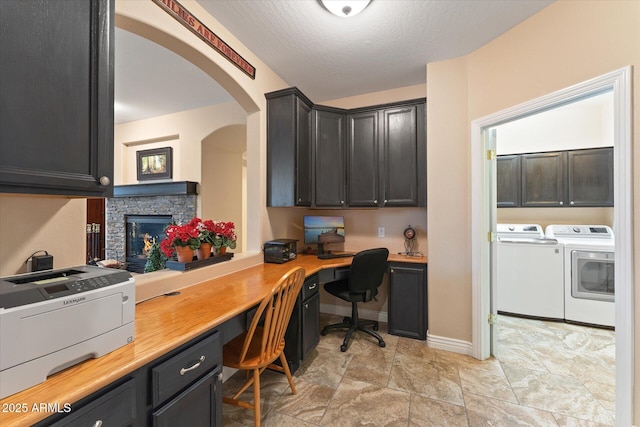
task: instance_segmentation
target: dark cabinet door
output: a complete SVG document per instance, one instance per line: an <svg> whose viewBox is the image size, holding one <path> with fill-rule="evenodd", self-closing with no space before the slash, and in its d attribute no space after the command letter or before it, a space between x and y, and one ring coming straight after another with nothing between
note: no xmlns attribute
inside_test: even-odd
<svg viewBox="0 0 640 427"><path fill-rule="evenodd" d="M578 150L568 152L568 194L569 206L574 207L605 206L614 206L613 185L613 148L602 148L600 149Z"/></svg>
<svg viewBox="0 0 640 427"><path fill-rule="evenodd" d="M213 427L222 425L222 393L221 368L219 367L207 374L187 389L152 414L153 427L162 427L187 426L194 427Z"/></svg>
<svg viewBox="0 0 640 427"><path fill-rule="evenodd" d="M349 207L377 207L379 203L379 153L378 122L379 112L375 110L348 115L348 122L348 186L347 190L348 202Z"/></svg>
<svg viewBox="0 0 640 427"><path fill-rule="evenodd" d="M503 155L497 157L496 167L497 185L497 207L516 207L520 206L521 177L520 156L516 155Z"/></svg>
<svg viewBox="0 0 640 427"><path fill-rule="evenodd" d="M311 104L297 89L293 88L264 95L267 99L267 205L272 207L295 206L311 206L312 164L311 133Z"/></svg>
<svg viewBox="0 0 640 427"><path fill-rule="evenodd" d="M346 114L339 112L317 109L314 114L315 119L314 126L315 132L314 143L315 165L315 181L314 190L316 207L345 207L345 190L346 186L345 159L346 148L345 144L346 132Z"/></svg>
<svg viewBox="0 0 640 427"><path fill-rule="evenodd" d="M385 109L381 111L381 144L383 199L382 206L426 206L426 150L424 134L424 104L416 106L407 106Z"/></svg>
<svg viewBox="0 0 640 427"><path fill-rule="evenodd" d="M556 207L565 205L565 192L566 174L565 170L566 158L566 152L550 152L548 153L539 153L525 154L521 155L522 180L521 187L522 207Z"/></svg>
<svg viewBox="0 0 640 427"><path fill-rule="evenodd" d="M423 340L426 340L427 322L427 265L400 263L390 263L389 278L389 289L388 328L390 334Z"/></svg>
<svg viewBox="0 0 640 427"><path fill-rule="evenodd" d="M8 192L89 196L111 196L113 192L113 84L114 0L65 1L35 0L26 2L14 1L3 2L0 18L0 134L0 192Z"/></svg>
<svg viewBox="0 0 640 427"><path fill-rule="evenodd" d="M302 331L302 359L304 360L316 347L319 341L320 335L319 317L320 309L320 302L319 293L316 293L302 303L302 322L303 326Z"/></svg>

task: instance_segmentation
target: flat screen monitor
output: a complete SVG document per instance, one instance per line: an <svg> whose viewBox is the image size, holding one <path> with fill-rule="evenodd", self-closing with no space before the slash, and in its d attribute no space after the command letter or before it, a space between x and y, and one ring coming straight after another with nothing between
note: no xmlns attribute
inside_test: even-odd
<svg viewBox="0 0 640 427"><path fill-rule="evenodd" d="M304 216L303 226L304 228L304 244L314 244L318 245L318 254L324 253L326 245L330 243L344 243L345 239L344 217L340 216Z"/></svg>

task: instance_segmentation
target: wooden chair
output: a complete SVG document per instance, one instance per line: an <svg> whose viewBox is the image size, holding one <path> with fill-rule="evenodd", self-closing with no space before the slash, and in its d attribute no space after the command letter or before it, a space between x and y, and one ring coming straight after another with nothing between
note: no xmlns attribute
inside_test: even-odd
<svg viewBox="0 0 640 427"><path fill-rule="evenodd" d="M305 269L298 267L287 272L278 282L260 304L248 330L238 336L225 345L223 349L223 365L233 368L247 371L247 382L231 397L224 397L222 402L254 410L254 423L255 427L260 427L260 375L267 367L285 373L293 394L297 394L284 352L285 341L284 336L299 293L305 278ZM237 398L253 383L254 401L253 405ZM273 364L278 358L282 366ZM252 376L248 375L250 371L254 372Z"/></svg>

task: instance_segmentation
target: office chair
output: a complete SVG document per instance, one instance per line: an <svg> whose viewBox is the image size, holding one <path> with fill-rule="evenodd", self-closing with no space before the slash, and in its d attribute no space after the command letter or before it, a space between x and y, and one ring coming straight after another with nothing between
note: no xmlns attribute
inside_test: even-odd
<svg viewBox="0 0 640 427"><path fill-rule="evenodd" d="M223 346L223 365L237 369L247 371L247 382L231 397L224 397L222 402L254 410L254 423L255 427L260 427L260 375L267 367L285 373L293 394L297 394L284 352L285 341L284 336L299 293L305 278L305 269L298 267L287 272L272 289L270 293L262 300L254 316L249 329ZM254 404L241 400L237 398L253 383ZM282 367L273 363L279 358ZM248 372L252 371L253 375L249 376Z"/></svg>
<svg viewBox="0 0 640 427"><path fill-rule="evenodd" d="M388 249L382 248L361 251L354 256L347 279L325 283L324 287L327 292L352 304L352 317L345 317L343 323L328 325L324 327L321 334L325 336L330 329L348 328L347 332L340 350L345 353L353 331L360 330L376 338L380 347L385 347L385 343L381 336L374 331L378 331L378 322L370 320L359 320L357 306L357 302L367 302L376 296L387 268ZM373 330L367 328L364 326L372 326Z"/></svg>

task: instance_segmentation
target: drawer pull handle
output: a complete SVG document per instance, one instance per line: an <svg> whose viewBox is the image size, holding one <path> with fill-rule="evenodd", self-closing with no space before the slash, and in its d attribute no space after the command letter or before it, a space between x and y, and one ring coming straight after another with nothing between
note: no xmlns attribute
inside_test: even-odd
<svg viewBox="0 0 640 427"><path fill-rule="evenodd" d="M185 374L185 373L195 369L198 368L205 359L205 356L203 355L198 359L200 360L190 367L186 368L181 368L180 373L181 376Z"/></svg>
<svg viewBox="0 0 640 427"><path fill-rule="evenodd" d="M101 420L97 420L93 425L93 427L101 427L103 425L103 421Z"/></svg>
<svg viewBox="0 0 640 427"><path fill-rule="evenodd" d="M311 290L315 289L317 287L317 283L313 283L313 285L309 286L309 288L307 289Z"/></svg>

